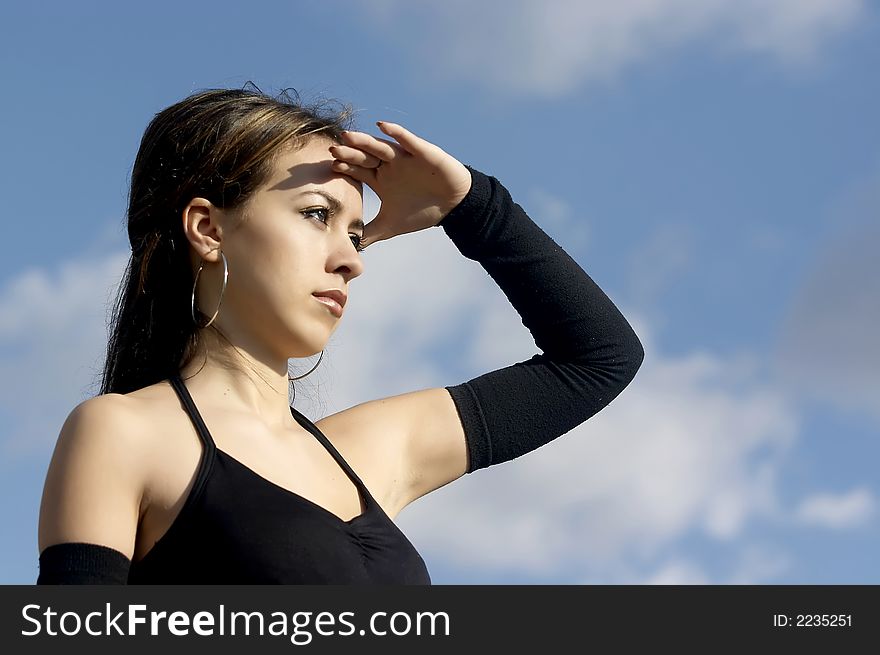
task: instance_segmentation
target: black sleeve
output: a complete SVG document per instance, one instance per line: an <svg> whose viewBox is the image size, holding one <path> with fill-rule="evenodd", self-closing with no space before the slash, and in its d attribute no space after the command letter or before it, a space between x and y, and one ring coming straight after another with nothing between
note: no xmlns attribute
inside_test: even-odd
<svg viewBox="0 0 880 655"><path fill-rule="evenodd" d="M85 584L106 585L127 584L128 574L131 563L130 559L117 550L102 545L83 543L62 543L46 547L39 556L39 573L36 585Z"/></svg>
<svg viewBox="0 0 880 655"><path fill-rule="evenodd" d="M439 224L464 256L480 263L513 305L543 354L535 354L531 359L487 373L456 386L447 387L461 419L470 452L467 473L510 460L538 448L574 428L604 408L632 381L644 358L644 350L635 332L613 303L577 263L527 216L498 180L469 167L473 184L467 196Z"/></svg>

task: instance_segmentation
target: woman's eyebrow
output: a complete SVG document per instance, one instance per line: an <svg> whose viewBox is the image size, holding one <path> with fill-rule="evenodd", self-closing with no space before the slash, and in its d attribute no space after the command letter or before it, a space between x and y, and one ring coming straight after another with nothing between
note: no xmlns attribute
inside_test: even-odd
<svg viewBox="0 0 880 655"><path fill-rule="evenodd" d="M343 207L342 203L333 195L325 191L318 189L310 189L300 193L299 196L311 194L322 196L327 201L332 213L339 213L342 211ZM362 229L364 228L364 223L362 219L356 219L350 222L350 227L354 227Z"/></svg>

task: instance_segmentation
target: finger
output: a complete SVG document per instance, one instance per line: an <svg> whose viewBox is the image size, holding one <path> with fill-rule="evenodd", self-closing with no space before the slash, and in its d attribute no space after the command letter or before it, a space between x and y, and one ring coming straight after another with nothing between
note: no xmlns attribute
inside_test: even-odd
<svg viewBox="0 0 880 655"><path fill-rule="evenodd" d="M399 124L382 121L378 121L377 126L386 134L394 138L405 150L411 154L425 153L433 145L417 136Z"/></svg>
<svg viewBox="0 0 880 655"><path fill-rule="evenodd" d="M371 185L375 184L376 178L376 168L367 168L347 163L342 161L336 160L331 165L335 172L347 175L358 181Z"/></svg>
<svg viewBox="0 0 880 655"><path fill-rule="evenodd" d="M363 132L349 131L345 131L342 136L345 145L355 147L375 156L383 161L390 162L397 156L402 149L398 144L382 139L377 138Z"/></svg>
<svg viewBox="0 0 880 655"><path fill-rule="evenodd" d="M337 146L335 145L330 147L330 152L336 159L352 165L368 168L376 168L383 162L379 158L360 149L346 146Z"/></svg>

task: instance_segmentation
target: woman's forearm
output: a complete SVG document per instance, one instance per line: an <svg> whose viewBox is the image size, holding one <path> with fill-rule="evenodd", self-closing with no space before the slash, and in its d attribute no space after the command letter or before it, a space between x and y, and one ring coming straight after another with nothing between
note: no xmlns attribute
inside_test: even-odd
<svg viewBox="0 0 880 655"><path fill-rule="evenodd" d="M470 168L473 182L469 195L439 223L463 255L480 263L505 294L544 354L482 375L460 385L447 387L460 413L470 448L469 472L518 457L558 437L597 413L623 391L634 377L644 358L643 346L627 320L587 273L524 212L498 180Z"/></svg>

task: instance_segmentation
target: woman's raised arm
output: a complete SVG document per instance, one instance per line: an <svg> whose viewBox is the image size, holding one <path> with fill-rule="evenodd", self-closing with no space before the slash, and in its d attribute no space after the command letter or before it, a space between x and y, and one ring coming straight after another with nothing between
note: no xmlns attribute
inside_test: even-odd
<svg viewBox="0 0 880 655"><path fill-rule="evenodd" d="M439 224L464 256L480 263L513 305L543 353L454 386L420 391L368 403L331 418L342 430L376 424L382 428L369 433L397 443L401 455L399 507L467 473L519 457L564 434L604 408L632 381L644 358L644 348L627 320L587 273L526 214L497 179L462 165L438 148L395 125L383 129L407 148L394 147L383 153L386 143L358 133L348 140L375 158L359 160L348 149L333 153L345 161L337 168L373 186L383 203L373 233L385 238ZM460 187L461 169L467 170L468 192L452 204L441 195ZM437 219L433 208L451 205L452 209ZM390 208L385 207L385 197L392 199Z"/></svg>

